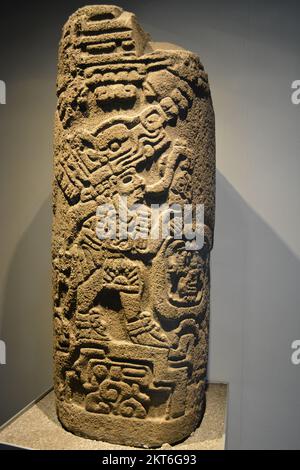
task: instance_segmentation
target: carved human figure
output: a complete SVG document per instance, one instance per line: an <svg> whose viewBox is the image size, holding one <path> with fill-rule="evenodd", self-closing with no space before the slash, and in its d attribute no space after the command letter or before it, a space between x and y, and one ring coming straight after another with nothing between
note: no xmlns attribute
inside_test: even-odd
<svg viewBox="0 0 300 470"><path fill-rule="evenodd" d="M173 45L152 42L139 26L134 15L114 6L99 5L81 8L71 16L64 27L59 53L53 189L53 274L55 386L58 417L65 428L81 436L134 446L156 446L181 440L190 434L201 421L205 407L205 391L208 345L209 303L209 257L213 239L215 174L214 116L207 76L197 55ZM185 231L178 237L185 206L204 205L203 244L194 248ZM165 236L159 229L167 220L169 225ZM157 217L153 219L153 210L158 208ZM192 217L190 229L197 223Z"/></svg>

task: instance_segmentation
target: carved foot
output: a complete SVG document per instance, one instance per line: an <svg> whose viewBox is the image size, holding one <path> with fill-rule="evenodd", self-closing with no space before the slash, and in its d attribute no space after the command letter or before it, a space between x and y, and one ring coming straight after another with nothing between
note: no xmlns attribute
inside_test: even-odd
<svg viewBox="0 0 300 470"><path fill-rule="evenodd" d="M131 339L135 343L144 345L153 346L167 347L169 342L167 337L160 327L158 323L153 319L152 313L147 311L143 311L139 316L138 320L128 323L127 326L128 332Z"/></svg>

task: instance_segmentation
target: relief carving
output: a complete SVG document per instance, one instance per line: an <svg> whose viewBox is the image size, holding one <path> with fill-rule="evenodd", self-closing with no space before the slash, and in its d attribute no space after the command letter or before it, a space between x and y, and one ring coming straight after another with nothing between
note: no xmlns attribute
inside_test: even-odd
<svg viewBox="0 0 300 470"><path fill-rule="evenodd" d="M134 446L159 446L166 442L173 443L187 437L201 421L205 407L205 388L208 346L209 304L209 257L213 242L215 174L214 116L207 76L197 55L173 45L153 42L138 24L134 15L114 6L99 5L81 8L71 16L64 27L59 52L55 139L53 199L53 277L55 388L58 417L66 429L85 437ZM186 207L204 206L204 217L201 223L203 242L200 247L189 234L198 230L197 213L186 219Z"/></svg>

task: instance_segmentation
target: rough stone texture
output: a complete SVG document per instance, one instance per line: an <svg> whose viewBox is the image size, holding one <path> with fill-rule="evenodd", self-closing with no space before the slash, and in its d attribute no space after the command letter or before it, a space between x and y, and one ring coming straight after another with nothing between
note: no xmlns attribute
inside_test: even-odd
<svg viewBox="0 0 300 470"><path fill-rule="evenodd" d="M214 217L215 169L214 117L207 76L197 56L174 45L153 43L137 24L135 16L116 6L86 6L71 16L64 28L60 46L57 88L58 100L56 117L53 201L53 268L55 347L55 388L58 417L65 428L80 436L131 446L157 446L182 440L196 428L203 416L205 405L205 387L208 347L209 295L209 254L212 246ZM175 239L176 217L172 219L170 237L142 238L143 226L139 226L140 237L124 239L99 239L96 230L99 219L96 214L98 205L109 204L119 210L119 196L126 197L128 206L143 204L146 219L151 204L205 204L204 228L205 242L201 250L188 250L186 240ZM134 227L136 212L128 210L128 220Z"/></svg>
<svg viewBox="0 0 300 470"><path fill-rule="evenodd" d="M0 443L12 445L39 450L130 450L134 448L125 446L82 438L71 433L62 428L56 416L55 408L54 395L52 391L32 405L7 424L0 428ZM163 444L161 449L178 450L224 450L225 446L226 420L226 414L228 394L228 389L226 384L209 384L207 392L207 404L205 414L201 425L184 441L171 447L169 444Z"/></svg>

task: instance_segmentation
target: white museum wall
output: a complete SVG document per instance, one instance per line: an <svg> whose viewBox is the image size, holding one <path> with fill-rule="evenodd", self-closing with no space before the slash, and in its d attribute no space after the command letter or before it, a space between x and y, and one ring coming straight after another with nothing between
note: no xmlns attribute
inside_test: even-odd
<svg viewBox="0 0 300 470"><path fill-rule="evenodd" d="M298 29L299 5L296 1L226 1L116 1L114 3L136 12L142 25L158 41L174 42L199 53L209 75L216 116L217 146L217 202L215 244L212 256L212 287L209 378L213 381L225 381L230 383L230 394L227 443L229 448L300 448L300 367L291 363L291 342L300 338L300 240L300 196L299 119L300 107L291 103L291 83L300 77ZM52 4L35 13L34 27L28 28L32 17L27 13L27 20L19 32L27 41L13 41L7 50L1 34L0 77L7 85L7 104L0 106L0 145L1 153L0 194L1 200L0 337L7 345L7 365L0 365L0 422L5 421L30 401L51 386L52 366L50 255L52 148L53 115L55 107L56 51L61 26L71 12L88 2L69 1L64 4ZM5 31L4 17L0 18L0 31Z"/></svg>

